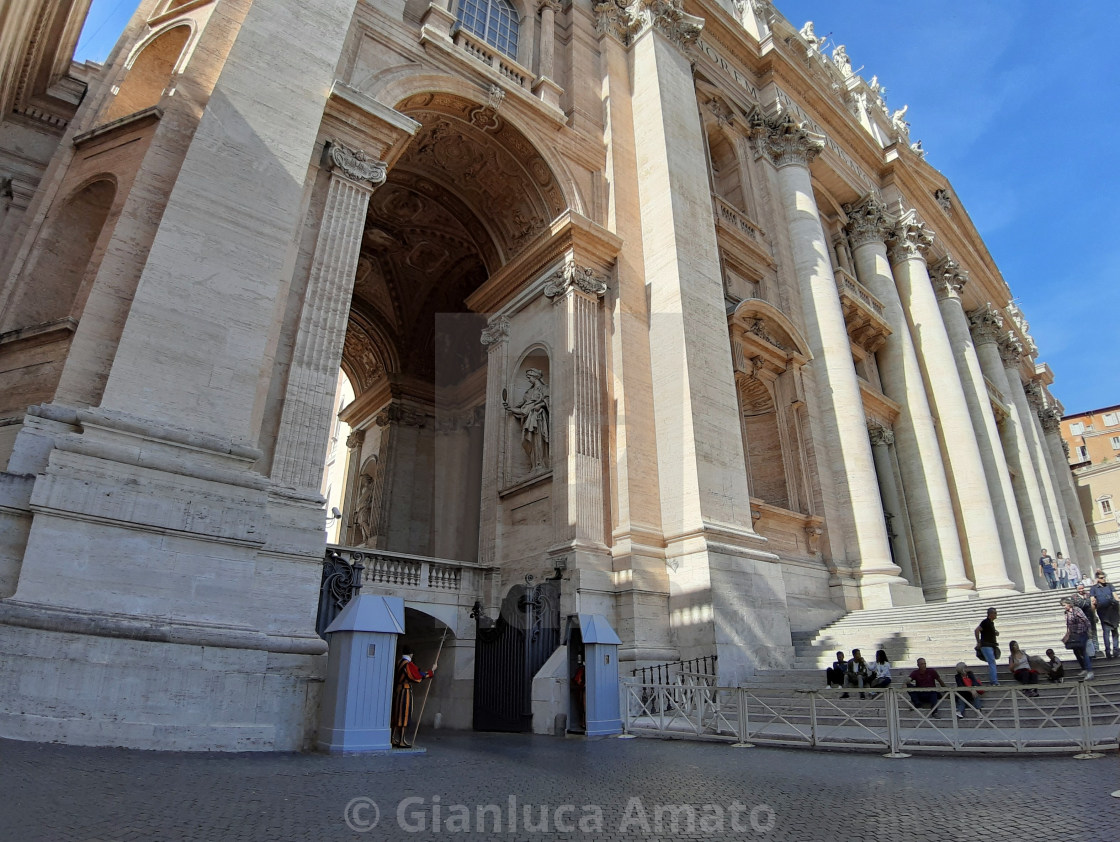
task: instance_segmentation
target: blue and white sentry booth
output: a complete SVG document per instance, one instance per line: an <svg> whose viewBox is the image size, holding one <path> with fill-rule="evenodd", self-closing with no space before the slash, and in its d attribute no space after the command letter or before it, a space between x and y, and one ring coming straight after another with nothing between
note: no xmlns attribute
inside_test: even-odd
<svg viewBox="0 0 1120 842"><path fill-rule="evenodd" d="M587 737L619 734L622 730L620 711L618 650L621 641L603 614L581 614L574 615L576 622L570 624L568 645L570 661L570 676L574 676L578 663L578 652L582 645L584 657L586 694L585 711L586 724L585 733Z"/></svg>
<svg viewBox="0 0 1120 842"><path fill-rule="evenodd" d="M322 700L318 746L320 750L335 753L391 751L390 732L390 712L395 669L397 636L404 634L404 604L402 598L359 593L348 603L325 631L329 641L328 671Z"/></svg>

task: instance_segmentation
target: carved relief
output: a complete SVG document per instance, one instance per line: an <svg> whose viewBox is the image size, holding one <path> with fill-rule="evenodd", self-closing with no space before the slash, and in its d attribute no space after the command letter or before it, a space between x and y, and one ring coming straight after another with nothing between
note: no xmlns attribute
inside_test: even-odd
<svg viewBox="0 0 1120 842"><path fill-rule="evenodd" d="M347 363L356 393L360 394L372 386L385 372L372 341L368 335L351 324L348 328L344 342L343 357Z"/></svg>
<svg viewBox="0 0 1120 842"><path fill-rule="evenodd" d="M491 346L499 343L508 341L510 330L510 322L508 318L504 316L498 316L490 321L487 327L482 331L480 339L481 343L485 346Z"/></svg>
<svg viewBox="0 0 1120 842"><path fill-rule="evenodd" d="M392 402L374 416L374 422L378 427L401 426L423 427L427 425L429 418L427 414L414 408L406 406L397 402Z"/></svg>
<svg viewBox="0 0 1120 842"><path fill-rule="evenodd" d="M377 187L385 182L387 174L387 163L373 158L363 151L351 149L337 142L331 142L326 149L327 156L330 164L333 168L352 180L360 182L367 182L373 187Z"/></svg>
<svg viewBox="0 0 1120 842"><path fill-rule="evenodd" d="M868 423L868 432L870 441L873 447L878 446L892 446L895 442L894 431L875 421Z"/></svg>
<svg viewBox="0 0 1120 842"><path fill-rule="evenodd" d="M577 264L569 259L562 268L553 273L545 284L543 291L546 297L556 299L573 289L597 298L601 298L607 290L607 284L591 269Z"/></svg>

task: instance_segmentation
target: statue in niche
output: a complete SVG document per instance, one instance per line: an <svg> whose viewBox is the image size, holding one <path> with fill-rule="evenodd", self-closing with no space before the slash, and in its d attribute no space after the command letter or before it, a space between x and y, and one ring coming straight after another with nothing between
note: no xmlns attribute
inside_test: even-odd
<svg viewBox="0 0 1120 842"><path fill-rule="evenodd" d="M352 519L352 530L351 541L354 546L363 546L373 537L375 516L374 511L376 479L373 475L376 464L376 458L372 458L371 463L359 477L357 498Z"/></svg>
<svg viewBox="0 0 1120 842"><path fill-rule="evenodd" d="M549 468L549 455L550 413L548 388L543 379L543 372L536 368L530 368L524 373L530 384L518 406L512 408L503 398L503 407L510 413L521 421L522 435L522 446L529 461L530 473L539 473Z"/></svg>

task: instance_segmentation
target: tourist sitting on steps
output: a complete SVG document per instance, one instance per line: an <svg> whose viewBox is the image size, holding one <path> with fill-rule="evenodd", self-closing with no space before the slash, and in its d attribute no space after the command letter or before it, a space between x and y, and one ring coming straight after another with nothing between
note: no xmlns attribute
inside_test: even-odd
<svg viewBox="0 0 1120 842"><path fill-rule="evenodd" d="M960 719L964 718L966 705L978 711L982 706L982 701L980 697L985 691L981 690L969 691L968 689L958 692L956 699L956 716ZM962 688L979 688L981 684L972 671L968 669L966 663L962 661L957 663L955 679L956 686Z"/></svg>
<svg viewBox="0 0 1120 842"><path fill-rule="evenodd" d="M840 687L844 687L844 681L847 670L847 662L844 651L836 651L836 659L831 666L826 669L826 683L829 688Z"/></svg>
<svg viewBox="0 0 1120 842"><path fill-rule="evenodd" d="M1045 659L1040 656L1029 656L1032 667L1038 671L1040 675L1045 675L1050 682L1055 683L1062 683L1064 680L1064 666L1062 662L1056 655L1054 649L1047 649Z"/></svg>
<svg viewBox="0 0 1120 842"><path fill-rule="evenodd" d="M868 680L869 671L868 666L859 649L852 649L852 657L847 663L847 671L845 677L845 687L853 687L864 688ZM866 694L861 691L860 698L865 698ZM849 694L845 693L840 698L847 698Z"/></svg>
<svg viewBox="0 0 1120 842"><path fill-rule="evenodd" d="M869 682L868 686L872 688L884 688L889 686L892 680L891 671L891 665L887 657L886 651L881 649L876 651L875 662L869 667ZM874 693L870 695L873 699L878 696L878 693Z"/></svg>
<svg viewBox="0 0 1120 842"><path fill-rule="evenodd" d="M1028 654L1018 646L1017 641L1010 641L1009 666L1014 677L1020 684L1029 685L1037 684L1039 673L1032 668ZM1024 691L1027 696L1035 697L1039 694L1036 689L1031 688Z"/></svg>
<svg viewBox="0 0 1120 842"><path fill-rule="evenodd" d="M909 693L911 703L916 709L927 706L931 708L931 716L937 718L939 714L937 708L941 697L940 693L930 689L938 685L946 687L936 670L927 668L926 659L920 657L917 661L917 669L911 672L905 684L909 687L924 688Z"/></svg>

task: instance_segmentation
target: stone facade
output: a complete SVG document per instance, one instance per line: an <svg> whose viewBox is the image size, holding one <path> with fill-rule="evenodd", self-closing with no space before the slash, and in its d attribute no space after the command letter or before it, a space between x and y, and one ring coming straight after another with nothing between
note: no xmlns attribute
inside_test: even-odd
<svg viewBox="0 0 1120 842"><path fill-rule="evenodd" d="M1077 552L1086 539L1044 412L1055 403L1027 325L950 186L909 139L904 107L890 113L877 80L855 74L844 49L826 57L810 25L795 27L768 2L719 0L387 0L144 0L118 48L71 120L19 225L0 285L0 658L13 680L0 695L0 736L159 747L292 749L310 744L326 647L313 628L326 516L320 490L341 367L353 386L342 493L342 542L389 557L375 582L392 590L396 569L470 569L481 583L477 610L492 615L512 584L560 576L562 614L605 614L620 634L622 669L716 654L724 684L789 663L793 638L853 610L1037 590L1033 556L1040 546ZM432 650L447 628L451 691L434 694L428 713L468 726L475 626L468 599L407 603L418 641Z"/></svg>
<svg viewBox="0 0 1120 842"><path fill-rule="evenodd" d="M1057 465L1068 464L1073 474L1076 496L1067 503L1070 511L1087 525L1095 565L1108 571L1112 581L1120 575L1120 406L1112 406L1063 416L1061 404L1053 403L1039 413L1048 444L1052 442L1052 454ZM1082 562L1082 570L1089 566Z"/></svg>

